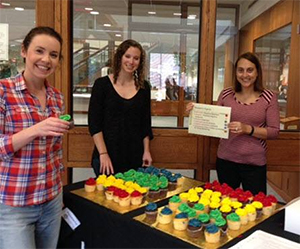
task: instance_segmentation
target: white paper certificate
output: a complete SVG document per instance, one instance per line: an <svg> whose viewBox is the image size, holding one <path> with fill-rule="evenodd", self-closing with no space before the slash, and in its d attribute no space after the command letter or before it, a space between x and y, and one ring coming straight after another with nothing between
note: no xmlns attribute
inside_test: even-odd
<svg viewBox="0 0 300 249"><path fill-rule="evenodd" d="M209 136L228 139L229 134L228 125L230 121L231 113L231 107L218 106L214 105L200 104L195 104L190 114L189 121L189 128L187 132L200 135Z"/></svg>

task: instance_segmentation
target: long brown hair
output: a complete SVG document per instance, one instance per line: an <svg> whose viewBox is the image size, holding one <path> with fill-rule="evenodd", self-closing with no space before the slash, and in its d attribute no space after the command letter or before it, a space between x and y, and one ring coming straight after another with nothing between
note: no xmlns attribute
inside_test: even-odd
<svg viewBox="0 0 300 249"><path fill-rule="evenodd" d="M236 77L237 63L238 65L239 60L244 59L245 59L253 63L256 67L257 73L257 77L255 82L254 83L254 91L261 92L264 90L263 83L262 67L260 62L258 58L255 54L250 52L247 52L239 56L235 64L234 83L234 88L235 92L241 92L242 88L241 89L241 85L238 81Z"/></svg>
<svg viewBox="0 0 300 249"><path fill-rule="evenodd" d="M128 39L121 43L118 47L115 54L114 53L113 63L112 68L113 66L113 73L114 83L116 83L120 72L121 68L122 57L125 53L130 47L134 47L139 49L141 53L139 66L134 74L134 76L135 84L136 88L144 88L144 82L145 74L144 70L145 62L145 52L141 45L136 41L131 39Z"/></svg>

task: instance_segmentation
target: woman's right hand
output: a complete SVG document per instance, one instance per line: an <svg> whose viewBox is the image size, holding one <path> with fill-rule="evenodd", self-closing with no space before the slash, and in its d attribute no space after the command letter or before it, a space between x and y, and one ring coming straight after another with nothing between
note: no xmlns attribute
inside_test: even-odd
<svg viewBox="0 0 300 249"><path fill-rule="evenodd" d="M193 102L189 102L186 106L186 112L190 113L190 112L193 108L194 107L194 103Z"/></svg>
<svg viewBox="0 0 300 249"><path fill-rule="evenodd" d="M110 158L108 154L103 154L99 156L100 162L100 173L103 174L107 175L114 174L114 169Z"/></svg>
<svg viewBox="0 0 300 249"><path fill-rule="evenodd" d="M39 136L62 136L63 134L64 133L68 131L70 124L68 121L62 120L58 118L52 117L50 117L34 125L34 129L36 132L38 137Z"/></svg>

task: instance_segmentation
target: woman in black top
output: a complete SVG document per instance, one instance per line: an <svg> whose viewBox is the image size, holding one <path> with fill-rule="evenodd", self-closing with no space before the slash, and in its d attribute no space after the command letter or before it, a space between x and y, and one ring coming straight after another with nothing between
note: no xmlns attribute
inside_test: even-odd
<svg viewBox="0 0 300 249"><path fill-rule="evenodd" d="M139 43L133 40L125 40L118 48L114 56L113 65L113 74L97 79L94 84L92 91L89 107L88 120L90 133L94 139L95 146L92 158L92 163L96 176L100 174L111 174L128 171L128 169L151 165L152 161L150 152L149 143L153 136L151 128L151 111L150 86L144 79L145 52Z"/></svg>

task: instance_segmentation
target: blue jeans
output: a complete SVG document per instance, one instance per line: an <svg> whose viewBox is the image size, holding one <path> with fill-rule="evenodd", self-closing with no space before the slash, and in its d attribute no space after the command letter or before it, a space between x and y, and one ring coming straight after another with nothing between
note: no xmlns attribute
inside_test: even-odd
<svg viewBox="0 0 300 249"><path fill-rule="evenodd" d="M6 205L0 203L0 249L25 249L44 248L55 249L57 245L61 220L62 202L62 193L61 193L51 201L38 205L19 207L14 207Z"/></svg>

